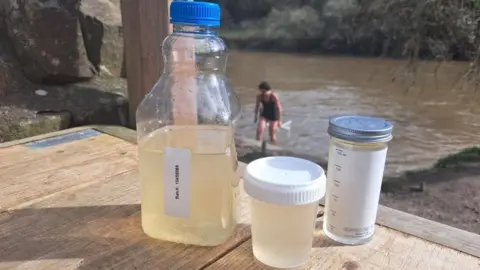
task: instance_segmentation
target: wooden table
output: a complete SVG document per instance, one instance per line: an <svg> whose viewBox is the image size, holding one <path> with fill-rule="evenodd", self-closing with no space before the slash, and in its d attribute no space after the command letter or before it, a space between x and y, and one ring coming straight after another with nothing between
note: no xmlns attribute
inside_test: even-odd
<svg viewBox="0 0 480 270"><path fill-rule="evenodd" d="M224 245L211 248L180 245L151 239L144 235L140 225L139 184L137 173L137 160L134 131L116 127L82 127L18 141L0 144L0 269L269 269L254 260L251 250L248 207L244 195L240 213L241 223L235 235ZM353 247L337 245L326 238L318 229L310 262L306 269L480 269L480 236L381 206L379 213L377 230L374 239L366 245ZM321 219L317 226L321 229Z"/></svg>

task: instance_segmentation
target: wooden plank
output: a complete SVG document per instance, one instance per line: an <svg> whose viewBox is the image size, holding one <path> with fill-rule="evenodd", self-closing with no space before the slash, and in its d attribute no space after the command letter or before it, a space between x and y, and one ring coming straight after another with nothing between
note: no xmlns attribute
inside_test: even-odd
<svg viewBox="0 0 480 270"><path fill-rule="evenodd" d="M30 165L30 162L37 161L42 158L54 158L61 159L68 156L69 154L72 155L71 151L65 152L65 150L70 148L70 142L63 140L64 136L68 136L67 139L74 140L79 140L88 139L88 146L78 146L74 147L79 155L86 154L90 154L95 155L95 152L104 151L104 149L96 147L99 145L112 146L119 143L124 144L126 143L121 140L119 140L112 137L103 136L98 138L71 136L80 133L85 133L82 131L70 133L59 136L53 137L50 139L32 141L32 143L27 142L23 144L9 147L0 148L0 169L4 170L5 168L20 167ZM35 147L41 146L46 143L57 144L40 151L35 151ZM96 132L98 135L102 134L97 131L91 130L86 130ZM59 156L52 156L54 153Z"/></svg>
<svg viewBox="0 0 480 270"><path fill-rule="evenodd" d="M240 214L240 223L236 232L225 244L215 247L195 247L157 241L144 236L141 242L127 248L122 248L104 254L98 257L89 264L85 269L102 269L106 268L125 269L203 269L205 265L211 264L249 239L250 235L249 221L248 220L249 216L244 212Z"/></svg>
<svg viewBox="0 0 480 270"><path fill-rule="evenodd" d="M390 228L445 246L462 252L480 258L480 235L476 234L423 218L400 211L386 207L380 205L378 213L377 223Z"/></svg>
<svg viewBox="0 0 480 270"><path fill-rule="evenodd" d="M93 184L111 176L137 168L136 147L130 143L108 135L100 135L95 137L52 146L37 150L31 150L23 144L0 149L0 168L2 172L0 176L0 196L2 200L0 204L0 211L20 205L26 204L39 198L79 186L83 186Z"/></svg>
<svg viewBox="0 0 480 270"><path fill-rule="evenodd" d="M321 222L319 222L311 257L307 266L301 269L347 269L351 270L362 269L389 269L393 270L404 269L412 270L417 269L442 269L463 270L480 268L480 259L412 236L381 226L377 226L376 235L370 243L362 246L343 246L330 241L321 231ZM270 269L254 259L251 249L251 241L249 240L236 249L205 269L211 270L218 269Z"/></svg>
<svg viewBox="0 0 480 270"><path fill-rule="evenodd" d="M304 269L421 269L480 269L480 235L461 230L386 207L380 205L378 216L375 237L370 243L362 246L345 246L334 242L327 238L322 231L322 219L317 224L313 249L310 262ZM251 239L239 246L239 247L206 268L207 269L272 269L259 262L255 259L251 250Z"/></svg>
<svg viewBox="0 0 480 270"><path fill-rule="evenodd" d="M377 221L378 224L392 228L427 240L436 243L455 249L474 256L480 257L480 236L463 230L458 229L442 224L428 220L386 207L380 205ZM93 128L130 142L135 143L136 139L135 131L123 127L111 126L92 126L84 128ZM65 134L65 131L61 131L50 134L38 136L34 139L40 139L43 137L53 136L53 134ZM239 174L243 173L244 163L240 163ZM28 139L19 141L23 143L28 142ZM453 242L451 239L457 239ZM78 128L72 130L79 130Z"/></svg>
<svg viewBox="0 0 480 270"><path fill-rule="evenodd" d="M163 65L161 53L161 46L164 39L169 33L171 29L169 25L169 4L171 0L121 0L122 19L124 28L124 36L126 64L126 71L128 82L129 108L129 123L130 127L135 127L135 116L137 107L145 95L149 92L160 76L163 69Z"/></svg>
<svg viewBox="0 0 480 270"><path fill-rule="evenodd" d="M138 189L134 164L133 169L110 175L104 179L71 186L46 194L42 192L40 198L23 200L9 204L20 203L0 215L0 263L0 269L9 269L21 265L27 269L76 268L86 269L111 267L119 269L129 268L148 269L150 264L156 266L150 269L197 269L209 264L213 269L220 267L231 260L243 261L236 256L243 257L245 261L251 260L249 238L249 214L245 195L243 199L241 230L224 246L213 248L198 248L172 244L166 244L167 250L162 242L149 239L123 240L122 245L117 242L100 248L92 248L92 255L87 254L79 259L74 253L82 254L79 246L69 249L57 243L62 250L40 246L37 250L47 250L20 262L11 258L19 256L12 241L23 247L30 246L30 236L43 242L54 236L35 238L33 232L39 234L64 228L80 228L91 233L90 227L86 225L76 225L79 218L88 219L90 214L95 216L96 209L90 206L121 206L138 204ZM318 234L311 267L318 269L320 263L324 265L332 264L333 270L341 262L343 267L372 268L393 267L407 269L415 269L425 264L423 257L438 255L440 259L431 259L430 268L436 269L437 263L442 263L447 266L438 269L449 269L449 265L460 262L464 269L480 266L471 256L443 247L448 247L479 257L480 236L381 206L379 210L378 222L384 226L379 226L374 240L366 246L356 247L341 247L337 246L325 248L325 238ZM138 221L132 221L124 230L122 220L138 219L138 208L133 213L126 211L120 221L110 217L107 210L99 210L95 220L109 220L110 227L96 228L103 232L101 240L112 234L114 239L123 239L120 235L127 235L133 230L141 231ZM20 214L12 217L11 212L29 209L65 208L89 208L76 218L67 214L54 214L62 222L38 227L39 220L46 214L36 215L30 221ZM135 147L130 144L102 134L110 139L96 145L96 148L104 148L105 152L128 149L125 159L132 159L136 154ZM135 141L134 131L118 127L98 128L118 137L131 141ZM68 166L80 167L76 172L92 179L92 172L84 164L95 164L98 160L85 160ZM0 147L0 155L7 149L22 156L23 147L11 142L9 147ZM97 245L91 238L83 235L77 238L83 248ZM238 269L250 269L242 267L258 267L245 262L237 263L231 264ZM119 157L120 161L113 166L114 170L124 166L124 157ZM385 226L420 237L414 237L389 229ZM37 169L48 171L42 163L38 163ZM240 244L242 245L230 254L223 256ZM71 229L73 239L79 230ZM392 245L386 255L381 251ZM54 178L63 179L61 174L54 174ZM3 254L10 254L8 260L3 259ZM38 185L31 185L32 190L38 190ZM323 259L329 257L338 258L334 261ZM390 264L377 265L390 259ZM243 172L244 164L240 164L239 171ZM39 162L26 159L19 162ZM66 147L68 143L61 145L51 147ZM91 267L78 266L77 262ZM22 229L20 224L30 224ZM21 217L22 222L18 221L14 217ZM79 152L85 147L77 146ZM411 254L402 250L412 250ZM116 140L127 145L117 144ZM33 176L25 171L26 176ZM17 228L19 233L12 233ZM51 134L44 137L55 137ZM96 224L89 220L88 224ZM173 250L168 254L168 248ZM180 258L185 256L185 262ZM61 253L64 248L66 253Z"/></svg>
<svg viewBox="0 0 480 270"><path fill-rule="evenodd" d="M376 223L379 225L386 227L441 245L480 258L480 235L426 219L380 205L379 206Z"/></svg>
<svg viewBox="0 0 480 270"><path fill-rule="evenodd" d="M30 185L23 184L17 187L8 179L0 181L0 191L11 186L17 191L2 195L2 203L8 199L8 210L0 211L0 269L135 269L201 269L204 265L212 263L248 239L250 234L248 212L240 212L240 225L235 235L225 244L217 247L209 248L195 247L163 242L147 237L142 231L140 221L139 183L136 168L136 148L133 144L108 135L103 134L89 139L73 141L34 150L28 148L23 144L13 144L0 150L1 153L15 149L23 156L29 154L36 155L35 159L17 160L16 166L21 169L9 171L16 174L16 180ZM46 172L51 173L50 181L58 187L54 190L48 190L34 182L43 178ZM72 182L61 173L64 167L74 171L79 177ZM120 129L122 135L132 139L132 131ZM55 162L48 167L42 161L52 157ZM102 153L120 153L127 152L122 155L102 155ZM45 136L54 140L56 136ZM35 166L27 165L34 162ZM19 195L23 199L16 199ZM241 206L245 210L249 207Z"/></svg>
<svg viewBox="0 0 480 270"><path fill-rule="evenodd" d="M25 269L172 269L200 269L203 265L213 262L249 238L248 216L245 212L240 214L241 224L235 235L226 244L212 248L205 248L181 245L154 240L143 234L140 223L139 184L136 171L134 170L113 176L99 183L77 190L62 192L31 205L27 208L16 208L0 215L0 269L20 268Z"/></svg>

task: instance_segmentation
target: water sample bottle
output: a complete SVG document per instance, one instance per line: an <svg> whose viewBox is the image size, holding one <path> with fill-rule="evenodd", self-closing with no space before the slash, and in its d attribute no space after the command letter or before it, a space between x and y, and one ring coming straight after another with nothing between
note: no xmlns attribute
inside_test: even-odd
<svg viewBox="0 0 480 270"><path fill-rule="evenodd" d="M229 86L224 75L227 55L225 43L216 34L215 29L220 23L220 8L216 3L175 1L170 6L170 21L173 25L173 33L164 40L162 47L163 51L164 71L158 82L139 105L136 116L139 147L139 169L141 185L141 202L142 224L144 232L151 237L173 242L205 246L213 246L225 242L232 234L236 226L236 204L234 188L238 186L239 178L236 170L237 160L234 142L233 121L239 117L240 109L239 101Z"/></svg>
<svg viewBox="0 0 480 270"><path fill-rule="evenodd" d="M328 161L326 201L325 208L324 233L333 240L347 245L356 245L368 242L373 236L383 176L387 152L387 142L391 140L393 125L384 119L362 116L338 116L330 118L328 132L331 136Z"/></svg>
<svg viewBox="0 0 480 270"><path fill-rule="evenodd" d="M310 161L298 158L277 156L258 159L247 165L244 174L244 185L246 193L250 196L252 241L253 254L259 261L269 266L279 268L289 268L298 267L307 263L309 259L313 241L315 224L318 208L318 202L325 194L325 183L326 179L323 169L318 165Z"/></svg>

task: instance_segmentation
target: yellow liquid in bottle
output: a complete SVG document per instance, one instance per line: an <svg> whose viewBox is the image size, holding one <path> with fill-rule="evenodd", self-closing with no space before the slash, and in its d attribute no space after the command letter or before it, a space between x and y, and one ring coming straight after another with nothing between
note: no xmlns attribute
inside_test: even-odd
<svg viewBox="0 0 480 270"><path fill-rule="evenodd" d="M236 147L232 143L233 130L229 127L209 126L172 126L157 130L146 137L139 144L139 164L141 187L141 198L142 226L145 233L154 238L179 243L207 246L213 246L223 243L232 235L237 223L235 214L236 210L235 189L239 179L233 165L236 161L237 156L232 156ZM164 161L164 152L166 147L179 148L190 150L190 159L188 168L190 177L181 179L184 184L188 182L189 192L180 191L180 196L184 196L189 193L187 217L170 216L165 213L165 207L175 207L175 202L164 199L172 190L166 181L175 181L175 174L166 180L164 176L164 164L171 164L171 161ZM181 175L186 175L183 170Z"/></svg>

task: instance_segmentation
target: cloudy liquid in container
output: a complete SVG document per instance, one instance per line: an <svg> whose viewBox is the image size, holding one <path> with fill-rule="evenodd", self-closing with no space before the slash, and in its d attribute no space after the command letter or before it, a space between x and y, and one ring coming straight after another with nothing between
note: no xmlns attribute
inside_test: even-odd
<svg viewBox="0 0 480 270"><path fill-rule="evenodd" d="M251 215L252 247L255 258L267 266L278 268L289 268L302 266L308 263L314 237L314 230L319 200L325 195L325 174L322 168L317 164L307 160L288 156L272 156L258 159L248 164L244 172L244 188L250 199L251 205L250 209Z"/></svg>
<svg viewBox="0 0 480 270"><path fill-rule="evenodd" d="M300 266L308 262L312 248L314 229L318 207L318 203L296 206L280 206L270 204L251 198L252 225L252 242L253 252L256 258L263 263L273 267L282 268L291 268Z"/></svg>
<svg viewBox="0 0 480 270"><path fill-rule="evenodd" d="M328 163L328 175L324 221L323 226L325 235L336 242L348 245L358 245L367 243L373 238L380 195L388 147L388 143L392 138L393 125L384 119L366 116L348 115L344 116L338 116L330 118L328 131L331 136Z"/></svg>
<svg viewBox="0 0 480 270"><path fill-rule="evenodd" d="M162 128L145 137L139 144L139 162L141 186L142 216L142 226L145 233L155 238L173 242L205 246L213 246L223 243L232 235L237 223L235 191L237 190L239 180L236 170L237 157L232 155L235 151L235 146L232 142L233 128L226 126L199 126L175 126ZM172 177L163 177L167 170L173 172L165 174ZM174 154L165 156L167 151ZM185 154L189 158L180 158Z"/></svg>

